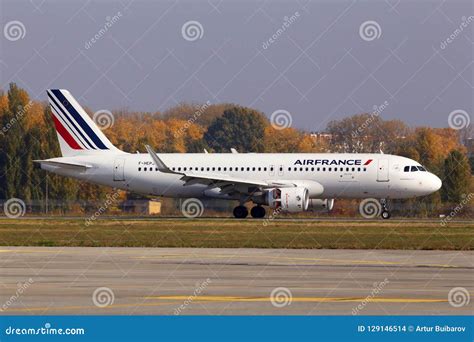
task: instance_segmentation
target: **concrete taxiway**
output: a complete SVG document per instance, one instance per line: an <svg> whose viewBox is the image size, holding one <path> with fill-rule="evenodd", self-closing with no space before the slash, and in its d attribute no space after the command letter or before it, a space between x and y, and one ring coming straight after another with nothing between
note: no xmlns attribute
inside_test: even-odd
<svg viewBox="0 0 474 342"><path fill-rule="evenodd" d="M473 300L469 300L474 288L474 252L464 251L323 250L250 249L136 248L96 248L0 247L0 314L60 315L65 314L200 314L233 315L251 314L346 315L356 314L409 315L424 314L473 315Z"/></svg>

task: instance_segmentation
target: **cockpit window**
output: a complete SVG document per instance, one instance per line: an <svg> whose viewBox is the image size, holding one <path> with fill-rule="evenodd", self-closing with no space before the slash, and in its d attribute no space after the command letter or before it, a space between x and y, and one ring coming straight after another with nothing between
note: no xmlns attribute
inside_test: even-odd
<svg viewBox="0 0 474 342"><path fill-rule="evenodd" d="M414 172L418 171L417 167L415 166L411 166L411 172Z"/></svg>
<svg viewBox="0 0 474 342"><path fill-rule="evenodd" d="M409 172L410 167L409 166L405 166L404 168L404 172Z"/></svg>
<svg viewBox="0 0 474 342"><path fill-rule="evenodd" d="M423 171L426 172L426 169L422 166L417 166L417 167L419 171Z"/></svg>

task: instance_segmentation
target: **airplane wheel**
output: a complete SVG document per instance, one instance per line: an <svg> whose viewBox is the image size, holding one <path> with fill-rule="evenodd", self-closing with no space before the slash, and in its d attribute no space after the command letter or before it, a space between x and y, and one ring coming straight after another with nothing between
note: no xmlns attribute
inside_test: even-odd
<svg viewBox="0 0 474 342"><path fill-rule="evenodd" d="M254 206L251 210L251 216L254 218L261 218L265 217L265 208L261 206L257 205L258 206Z"/></svg>
<svg viewBox="0 0 474 342"><path fill-rule="evenodd" d="M381 212L381 217L384 219L389 219L391 216L390 212L385 210Z"/></svg>
<svg viewBox="0 0 474 342"><path fill-rule="evenodd" d="M233 214L235 218L246 218L248 215L248 209L244 206L240 205L240 206L235 207L233 211Z"/></svg>

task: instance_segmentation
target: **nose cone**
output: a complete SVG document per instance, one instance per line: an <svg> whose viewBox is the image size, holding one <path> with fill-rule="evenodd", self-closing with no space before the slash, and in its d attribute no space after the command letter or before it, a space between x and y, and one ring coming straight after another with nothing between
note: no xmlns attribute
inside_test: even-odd
<svg viewBox="0 0 474 342"><path fill-rule="evenodd" d="M430 174L431 178L430 183L430 187L433 193L437 191L441 188L442 184L442 182L440 178L433 174Z"/></svg>

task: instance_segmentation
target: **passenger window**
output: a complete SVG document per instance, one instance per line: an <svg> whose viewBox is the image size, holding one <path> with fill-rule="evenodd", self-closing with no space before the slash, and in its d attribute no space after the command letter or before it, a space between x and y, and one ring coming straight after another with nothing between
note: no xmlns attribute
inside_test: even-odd
<svg viewBox="0 0 474 342"><path fill-rule="evenodd" d="M158 171L158 167L157 168L156 166L155 171Z"/></svg>
<svg viewBox="0 0 474 342"><path fill-rule="evenodd" d="M215 171L215 167L212 167L212 171Z"/></svg>
<svg viewBox="0 0 474 342"><path fill-rule="evenodd" d="M310 168L306 167L305 171L308 171L309 169Z"/></svg>
<svg viewBox="0 0 474 342"><path fill-rule="evenodd" d="M288 167L288 171L291 171L291 167Z"/></svg>
<svg viewBox="0 0 474 342"><path fill-rule="evenodd" d="M257 169L254 167L253 166L252 171L255 171Z"/></svg>
<svg viewBox="0 0 474 342"><path fill-rule="evenodd" d="M138 171L141 171L141 167L140 168L139 166Z"/></svg>
<svg viewBox="0 0 474 342"><path fill-rule="evenodd" d="M320 170L319 166L317 169L318 173Z"/></svg>
<svg viewBox="0 0 474 342"><path fill-rule="evenodd" d="M261 167L258 167L258 171L261 171Z"/></svg>
<svg viewBox="0 0 474 342"><path fill-rule="evenodd" d="M366 170L367 172L367 168L363 168L364 173Z"/></svg>
<svg viewBox="0 0 474 342"><path fill-rule="evenodd" d="M357 170L359 173L361 170L360 166Z"/></svg>
<svg viewBox="0 0 474 342"><path fill-rule="evenodd" d="M283 167L279 167L281 168L278 170L283 171Z"/></svg>
<svg viewBox="0 0 474 342"><path fill-rule="evenodd" d="M348 166L346 169L347 173L349 170Z"/></svg>
<svg viewBox="0 0 474 342"><path fill-rule="evenodd" d="M234 169L231 167L230 166L229 171L232 171Z"/></svg>
<svg viewBox="0 0 474 342"><path fill-rule="evenodd" d="M272 167L271 166L270 171L274 171L274 168Z"/></svg>
<svg viewBox="0 0 474 342"><path fill-rule="evenodd" d="M145 166L144 171L147 171L147 168Z"/></svg>
<svg viewBox="0 0 474 342"><path fill-rule="evenodd" d="M247 167L247 171L250 171L250 167Z"/></svg>
<svg viewBox="0 0 474 342"><path fill-rule="evenodd" d="M297 167L294 167L294 171L297 171Z"/></svg>
<svg viewBox="0 0 474 342"><path fill-rule="evenodd" d="M263 171L264 169L265 173L267 171L267 167L264 167Z"/></svg>
<svg viewBox="0 0 474 342"><path fill-rule="evenodd" d="M418 171L417 167L415 166L411 166L411 172L414 172Z"/></svg>
<svg viewBox="0 0 474 342"><path fill-rule="evenodd" d="M244 167L241 167L241 171L244 171Z"/></svg>
<svg viewBox="0 0 474 342"><path fill-rule="evenodd" d="M303 167L300 167L300 171L303 171Z"/></svg>
<svg viewBox="0 0 474 342"><path fill-rule="evenodd" d="M326 167L325 169L323 166L322 171L326 171Z"/></svg>
<svg viewBox="0 0 474 342"><path fill-rule="evenodd" d="M352 169L352 172L356 171L355 170L354 166Z"/></svg>
<svg viewBox="0 0 474 342"><path fill-rule="evenodd" d="M184 166L183 171L186 171L188 169L185 167Z"/></svg>
<svg viewBox="0 0 474 342"><path fill-rule="evenodd" d="M332 171L332 168L330 167L329 166L328 171Z"/></svg>
<svg viewBox="0 0 474 342"><path fill-rule="evenodd" d="M313 168L312 166L311 171L314 171L314 167Z"/></svg>

